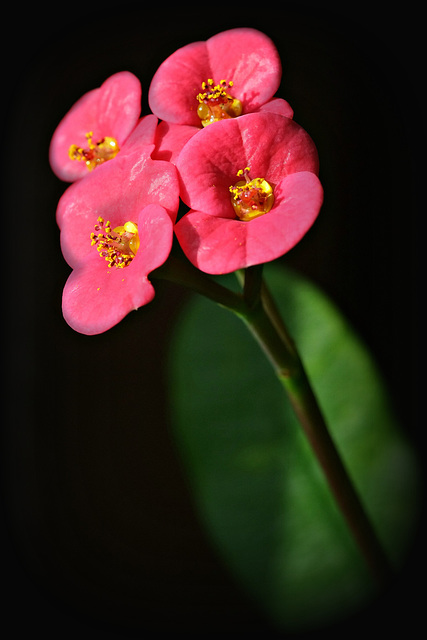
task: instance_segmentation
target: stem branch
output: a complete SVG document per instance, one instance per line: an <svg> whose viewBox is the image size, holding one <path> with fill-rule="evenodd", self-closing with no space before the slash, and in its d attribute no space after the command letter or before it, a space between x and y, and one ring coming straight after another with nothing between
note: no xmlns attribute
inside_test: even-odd
<svg viewBox="0 0 427 640"><path fill-rule="evenodd" d="M170 255L168 259L165 263L150 274L150 278L155 278L164 279L186 287L196 292L201 294L222 306L227 308L240 316L246 315L247 307L242 295L234 292L216 282L204 273L197 269L192 264L177 257Z"/></svg>

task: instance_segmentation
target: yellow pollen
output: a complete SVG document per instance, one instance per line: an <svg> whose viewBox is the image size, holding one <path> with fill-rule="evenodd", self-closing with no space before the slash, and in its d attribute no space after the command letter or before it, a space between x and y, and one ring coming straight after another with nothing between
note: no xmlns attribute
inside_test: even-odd
<svg viewBox="0 0 427 640"><path fill-rule="evenodd" d="M199 103L197 113L201 121L203 127L220 120L224 119L233 118L241 115L243 107L242 102L228 93L227 89L233 87L233 81L228 82L223 78L218 84L214 86L214 80L210 77L206 82L202 82L202 91L196 97Z"/></svg>
<svg viewBox="0 0 427 640"><path fill-rule="evenodd" d="M238 170L236 175L239 177L240 176L245 175L243 174L248 174L250 170L250 167L245 167L244 171L243 169Z"/></svg>
<svg viewBox="0 0 427 640"><path fill-rule="evenodd" d="M83 161L90 172L99 165L115 157L120 150L117 141L111 137L105 137L95 143L93 141L93 132L89 132L85 134L85 136L88 142L88 148L83 148L74 144L70 146L68 154L71 160Z"/></svg>
<svg viewBox="0 0 427 640"><path fill-rule="evenodd" d="M95 246L101 257L105 258L109 267L123 268L129 265L135 256L139 248L140 243L137 225L130 221L121 226L116 227L112 230L109 220L105 223L103 217L98 217L97 222L94 227L95 231L90 234L91 242L91 246Z"/></svg>
<svg viewBox="0 0 427 640"><path fill-rule="evenodd" d="M229 190L231 194L231 203L238 218L243 221L249 221L270 211L274 203L273 186L263 178L258 178L250 179L249 175L250 167L245 167L245 169L240 169L237 173L237 177L244 176L245 179L237 182L234 186L230 186Z"/></svg>

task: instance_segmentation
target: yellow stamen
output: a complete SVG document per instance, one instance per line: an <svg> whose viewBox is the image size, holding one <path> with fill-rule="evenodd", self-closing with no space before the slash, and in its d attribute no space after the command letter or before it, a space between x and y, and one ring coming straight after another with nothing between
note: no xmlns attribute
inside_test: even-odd
<svg viewBox="0 0 427 640"><path fill-rule="evenodd" d="M250 179L249 175L250 167L245 167L245 170L240 169L237 173L237 177L244 176L245 180L238 181L234 186L230 186L229 190L231 194L231 203L238 218L243 221L248 221L265 214L270 211L274 203L273 186L263 178L258 178Z"/></svg>
<svg viewBox="0 0 427 640"><path fill-rule="evenodd" d="M199 117L204 127L214 122L224 119L232 118L241 115L243 108L241 101L228 94L227 89L233 86L233 81L228 82L224 79L220 80L219 84L215 85L213 79L209 78L206 82L202 82L202 91L196 97L199 103L197 111Z"/></svg>
<svg viewBox="0 0 427 640"><path fill-rule="evenodd" d="M101 257L104 257L107 262L109 267L123 268L129 265L135 256L139 248L140 244L137 225L130 221L121 226L116 227L112 230L109 220L104 224L103 218L99 217L95 226L95 232L90 233L91 242L91 246L95 246Z"/></svg>
<svg viewBox="0 0 427 640"><path fill-rule="evenodd" d="M85 134L89 146L86 149L74 144L70 146L68 154L71 160L83 161L90 172L99 165L115 157L120 150L117 141L111 137L104 137L96 143L93 142L93 132L89 132Z"/></svg>

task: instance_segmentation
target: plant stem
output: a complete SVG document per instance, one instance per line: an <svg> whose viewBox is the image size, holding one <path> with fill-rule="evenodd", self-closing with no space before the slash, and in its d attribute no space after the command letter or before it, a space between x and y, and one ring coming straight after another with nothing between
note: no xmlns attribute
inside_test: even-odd
<svg viewBox="0 0 427 640"><path fill-rule="evenodd" d="M263 264L249 267L245 269L243 281L243 296L246 303L250 309L254 308L259 303L263 279L262 280Z"/></svg>
<svg viewBox="0 0 427 640"><path fill-rule="evenodd" d="M294 343L288 332L266 287L263 284L260 304L244 318L249 329L263 348L288 396L295 413L316 456L324 472L333 495L374 577L380 586L385 586L391 578L392 569L375 531L367 515L330 434Z"/></svg>

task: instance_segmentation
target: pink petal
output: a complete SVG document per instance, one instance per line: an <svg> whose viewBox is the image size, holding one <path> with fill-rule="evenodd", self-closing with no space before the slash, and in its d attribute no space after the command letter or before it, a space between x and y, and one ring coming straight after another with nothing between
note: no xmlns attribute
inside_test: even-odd
<svg viewBox="0 0 427 640"><path fill-rule="evenodd" d="M201 90L201 83L207 80L206 74L211 74L207 49L205 42L195 42L178 49L162 63L156 72L150 85L148 96L148 100L151 111L158 117L169 122L196 126L200 129L201 123L196 111L198 104L196 97Z"/></svg>
<svg viewBox="0 0 427 640"><path fill-rule="evenodd" d="M70 275L65 285L63 295L63 316L70 326L77 331L89 335L93 335L106 331L123 319L128 313L151 301L155 292L147 277L150 272L165 262L171 250L173 235L173 227L171 219L164 209L156 205L149 205L138 215L138 229L141 244L137 254L129 266L121 269L115 267L109 268L107 263L94 249Z"/></svg>
<svg viewBox="0 0 427 640"><path fill-rule="evenodd" d="M319 180L314 173L304 171L286 176L274 189L275 203L271 211L248 222L232 219L215 217L200 211L192 211L181 219L175 226L175 233L184 252L191 262L202 271L212 274L227 273L253 265L271 261L283 255L298 243L312 225L318 214L323 200L323 190Z"/></svg>
<svg viewBox="0 0 427 640"><path fill-rule="evenodd" d="M230 93L243 102L243 113L252 112L273 97L279 86L281 78L281 62L276 48L270 38L260 31L250 28L237 28L222 32L210 38L206 43L213 75L211 76L216 83L223 79L234 81Z"/></svg>
<svg viewBox="0 0 427 640"><path fill-rule="evenodd" d="M258 109L258 112L269 112L279 114L289 118L293 118L294 112L292 108L289 103L285 100L280 98L274 98L263 105Z"/></svg>
<svg viewBox="0 0 427 640"><path fill-rule="evenodd" d="M216 84L223 79L235 83L229 93L243 102L243 113L254 111L271 98L279 87L281 76L281 65L278 53L272 41L264 34L254 29L246 28L239 28L222 32L203 42L196 42L185 46L177 50L162 63L153 77L149 90L149 104L153 113L162 119L172 123L201 126L196 112L198 104L196 97L201 90L201 83L211 77Z"/></svg>
<svg viewBox="0 0 427 640"><path fill-rule="evenodd" d="M85 134L92 131L94 141L100 140L106 136L115 138L121 148L127 138L137 123L141 108L141 88L139 80L130 72L125 71L114 74L110 77L98 88L88 92L77 101L61 121L54 133L50 144L49 157L52 169L60 179L70 182L88 175L86 167L80 162L69 159L68 152L71 145L75 144L84 148L88 145Z"/></svg>
<svg viewBox="0 0 427 640"><path fill-rule="evenodd" d="M281 115L272 113L255 113L211 125L202 130L185 145L176 163L182 180L181 198L189 207L214 216L234 218L234 211L231 209L229 187L238 182L237 171L249 165L252 177L262 177L275 185L285 176L298 171L318 172L318 156L316 148L309 135L294 121Z"/></svg>
<svg viewBox="0 0 427 640"><path fill-rule="evenodd" d="M179 186L176 168L170 163L163 161L154 161L148 155L150 147L141 147L135 146L131 152L124 152L116 157L113 162L107 162L96 169L84 180L76 182L68 188L60 199L57 210L57 221L61 231L61 246L65 260L73 267L91 251L90 236L99 215L110 222L113 229L127 221L135 221L140 210L150 204L158 204L166 209L172 221L176 219L179 203Z"/></svg>
<svg viewBox="0 0 427 640"><path fill-rule="evenodd" d="M157 126L156 139L156 147L152 155L153 159L165 160L176 164L180 152L189 139L193 137L201 129L190 125L182 125L170 123L163 121Z"/></svg>
<svg viewBox="0 0 427 640"><path fill-rule="evenodd" d="M151 114L142 117L138 122L126 140L120 152L130 153L136 146L149 146L153 149L155 142L156 132L158 121L157 117Z"/></svg>

